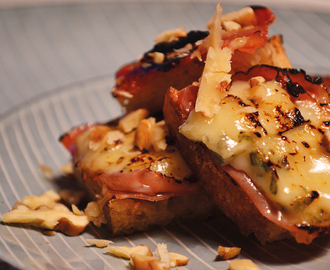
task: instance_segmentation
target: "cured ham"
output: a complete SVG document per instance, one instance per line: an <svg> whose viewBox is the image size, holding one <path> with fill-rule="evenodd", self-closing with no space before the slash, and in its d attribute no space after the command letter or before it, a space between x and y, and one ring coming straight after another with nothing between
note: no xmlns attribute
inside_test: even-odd
<svg viewBox="0 0 330 270"><path fill-rule="evenodd" d="M155 201L164 200L176 196L182 196L201 193L202 187L200 182L195 183L192 177L191 172L174 146L167 146L165 150L155 151L153 147L152 149L140 151L135 145L135 130L125 134L125 133L114 126L107 126L93 123L74 128L69 132L60 138L62 144L66 147L73 157L74 163L76 168L77 174L82 175L82 180L94 182L105 192L117 198L136 198L151 201Z"/></svg>
<svg viewBox="0 0 330 270"><path fill-rule="evenodd" d="M206 145L212 152L216 153L217 159L223 170L227 172L244 191L262 215L275 224L287 230L300 242L308 244L317 236L328 231L329 196L328 181L330 174L330 162L329 153L324 145L327 139L325 135L329 128L328 123L330 116L328 112L329 100L329 94L327 89L320 78L307 77L306 72L263 65L252 67L247 73L239 72L232 77L232 85L221 102L219 114L210 119L195 112L193 106L197 91L194 87L188 87L178 92L178 100L186 118L185 122L180 128L181 134L194 141L199 141ZM251 81L255 78L264 78L254 85Z"/></svg>

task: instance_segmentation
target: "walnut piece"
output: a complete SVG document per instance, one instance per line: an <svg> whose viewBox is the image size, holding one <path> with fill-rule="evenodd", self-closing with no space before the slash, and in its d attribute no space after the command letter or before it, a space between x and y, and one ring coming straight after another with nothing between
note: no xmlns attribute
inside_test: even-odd
<svg viewBox="0 0 330 270"><path fill-rule="evenodd" d="M158 244L156 250L156 252L159 257L161 262L164 262L167 267L170 267L170 263L171 263L169 255L167 248L167 245L163 243L162 244Z"/></svg>
<svg viewBox="0 0 330 270"><path fill-rule="evenodd" d="M170 42L179 37L183 37L187 36L187 33L183 26L181 26L175 29L166 30L161 33L156 37L154 41L157 43L166 42Z"/></svg>
<svg viewBox="0 0 330 270"><path fill-rule="evenodd" d="M141 120L136 130L135 139L135 145L141 150L145 149L149 150L152 146L156 152L163 150L165 150L167 146L166 139L167 131L166 126L164 121L161 121L156 123L156 119L152 117L149 117L151 118Z"/></svg>
<svg viewBox="0 0 330 270"><path fill-rule="evenodd" d="M247 259L244 259L240 260L235 260L231 261L229 266L229 270L260 270L260 268L255 265L251 260Z"/></svg>
<svg viewBox="0 0 330 270"><path fill-rule="evenodd" d="M186 256L181 254L169 252L170 263L170 267L184 266L185 265L189 262L189 258Z"/></svg>
<svg viewBox="0 0 330 270"><path fill-rule="evenodd" d="M249 85L252 89L255 86L259 85L264 82L265 82L265 78L261 76L255 76L257 77L252 77L248 82Z"/></svg>
<svg viewBox="0 0 330 270"><path fill-rule="evenodd" d="M240 254L241 248L235 247L227 247L219 246L218 249L218 255L224 259L227 260L231 259Z"/></svg>
<svg viewBox="0 0 330 270"><path fill-rule="evenodd" d="M108 247L108 245L113 243L112 241L103 239L86 239L86 242L91 245L94 245L99 248L103 248Z"/></svg>
<svg viewBox="0 0 330 270"><path fill-rule="evenodd" d="M148 116L149 112L145 109L142 108L135 111L129 113L119 120L118 127L121 130L125 133L128 133L135 129L138 125L142 119L144 119Z"/></svg>
<svg viewBox="0 0 330 270"><path fill-rule="evenodd" d="M132 254L135 254L143 256L152 257L152 253L147 245L144 245L140 244L142 245L132 247L122 246L110 246L106 248L107 251L112 254L118 257L120 257L130 259Z"/></svg>
<svg viewBox="0 0 330 270"><path fill-rule="evenodd" d="M13 209L9 212L2 215L2 221L5 223L19 223L28 226L32 226L34 227L60 231L68 235L73 236L77 235L83 231L89 222L88 217L76 215L69 210L65 205L58 203L60 195L51 190L40 196L25 196L20 202L16 203Z"/></svg>

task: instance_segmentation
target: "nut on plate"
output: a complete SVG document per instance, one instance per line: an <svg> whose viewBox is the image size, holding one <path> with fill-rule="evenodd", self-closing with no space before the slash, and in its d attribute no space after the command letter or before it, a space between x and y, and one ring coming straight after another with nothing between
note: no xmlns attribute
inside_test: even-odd
<svg viewBox="0 0 330 270"><path fill-rule="evenodd" d="M2 215L2 221L5 223L19 223L23 225L51 230L60 231L67 235L74 236L80 234L85 228L89 222L88 218L84 215L77 215L72 212L64 205L58 202L60 198L59 194L51 190L40 196L25 196L20 202L16 203L13 209L9 212Z"/></svg>
<svg viewBox="0 0 330 270"><path fill-rule="evenodd" d="M224 259L224 260L228 260L233 258L238 255L240 254L241 248L235 247L230 247L218 246L218 255Z"/></svg>

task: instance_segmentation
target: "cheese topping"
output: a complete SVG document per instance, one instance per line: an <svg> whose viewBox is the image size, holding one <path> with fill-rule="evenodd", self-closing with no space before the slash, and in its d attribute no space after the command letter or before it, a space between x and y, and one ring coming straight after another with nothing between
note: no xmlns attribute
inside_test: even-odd
<svg viewBox="0 0 330 270"><path fill-rule="evenodd" d="M249 82L235 81L230 89L219 103L219 111L211 118L205 117L202 113L192 110L185 124L180 127L180 132L191 140L203 142L215 155L220 164L228 164L239 171L244 171L258 188L272 203L275 209L298 225L328 226L330 221L330 155L324 146L324 137L323 132L328 128L321 124L329 119L329 113L320 105L307 100L300 100L293 103L287 91L282 88L280 84L274 81L261 81L250 88Z"/></svg>
<svg viewBox="0 0 330 270"><path fill-rule="evenodd" d="M174 177L178 180L182 180L190 176L191 172L189 168L183 160L176 147L172 146L168 146L165 150L156 151L152 149L144 152L138 150L135 146L135 141L136 131L134 130L127 134L122 134L118 140L109 139L115 131L119 133L119 131L107 126L95 126L85 132L78 137L76 145L75 160L84 163L81 165L92 171L99 171L105 174L118 173L127 173L138 170L145 169L149 169L153 171L158 172L167 177ZM96 143L98 147L93 147Z"/></svg>
<svg viewBox="0 0 330 270"><path fill-rule="evenodd" d="M222 9L220 4L219 4L216 11L207 41L206 46L208 47L208 51L204 69L202 74L200 86L196 102L195 110L203 113L207 117L211 117L218 112L219 107L218 106L219 102L225 94L226 88L231 81L231 75L227 73L231 71L231 66L230 62L232 54L232 49L228 47L222 48L222 41L221 36L222 30L221 25ZM219 91L214 91L215 88Z"/></svg>

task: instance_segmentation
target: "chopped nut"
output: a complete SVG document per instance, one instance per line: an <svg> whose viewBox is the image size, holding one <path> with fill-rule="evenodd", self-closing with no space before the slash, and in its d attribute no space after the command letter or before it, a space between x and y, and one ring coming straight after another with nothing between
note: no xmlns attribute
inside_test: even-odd
<svg viewBox="0 0 330 270"><path fill-rule="evenodd" d="M62 165L60 169L63 174L65 175L69 175L73 174L73 165L71 161L70 163L69 163Z"/></svg>
<svg viewBox="0 0 330 270"><path fill-rule="evenodd" d="M171 262L170 259L167 248L167 245L163 243L162 244L158 244L156 250L156 252L160 259L160 261L165 263L167 267L169 267Z"/></svg>
<svg viewBox="0 0 330 270"><path fill-rule="evenodd" d="M158 260L153 261L149 262L149 266L151 267L151 270L170 270L170 266L166 263Z"/></svg>
<svg viewBox="0 0 330 270"><path fill-rule="evenodd" d="M167 133L166 126L164 121L157 122L156 124L155 119L156 118L151 117L147 119L143 119L139 124L136 131L135 138L135 143L137 147L141 150L145 149L149 150L151 146L153 147L155 151L158 151L165 150L167 146L165 137Z"/></svg>
<svg viewBox="0 0 330 270"><path fill-rule="evenodd" d="M166 42L170 42L179 37L183 37L187 36L187 33L183 26L177 27L179 28L167 30L161 33L156 37L154 41L157 43Z"/></svg>
<svg viewBox="0 0 330 270"><path fill-rule="evenodd" d="M255 86L259 85L264 82L265 82L265 79L261 76L255 76L257 77L252 77L248 82L248 83L252 89Z"/></svg>
<svg viewBox="0 0 330 270"><path fill-rule="evenodd" d="M100 214L101 213L98 205L97 202L93 201L92 201L88 203L86 207L85 211L84 211L86 216L94 218L98 217Z"/></svg>
<svg viewBox="0 0 330 270"><path fill-rule="evenodd" d="M129 257L130 259L132 254L150 257L151 255L152 257L152 253L147 245L141 245L132 247L122 246L110 246L106 248L107 251L112 254L118 257L121 257L129 259Z"/></svg>
<svg viewBox="0 0 330 270"><path fill-rule="evenodd" d="M135 137L135 143L137 147L141 150L145 149L148 145L151 137L152 135L153 127L152 129L153 123L152 118L147 118L149 119L144 119L140 121L139 125L137 127Z"/></svg>
<svg viewBox="0 0 330 270"><path fill-rule="evenodd" d="M95 247L103 248L108 246L108 245L113 243L113 242L109 240L99 239L86 239L86 242L89 244L97 246Z"/></svg>
<svg viewBox="0 0 330 270"><path fill-rule="evenodd" d="M46 230L42 232L44 235L48 236L52 236L56 235L56 231L50 230Z"/></svg>
<svg viewBox="0 0 330 270"><path fill-rule="evenodd" d="M240 254L241 248L235 247L227 247L219 246L218 249L218 255L224 259L227 260L231 259Z"/></svg>
<svg viewBox="0 0 330 270"><path fill-rule="evenodd" d="M222 21L233 21L239 23L242 27L251 25L255 25L257 21L256 22L256 17L254 11L251 7L244 7L246 8L226 14L222 16Z"/></svg>
<svg viewBox="0 0 330 270"><path fill-rule="evenodd" d="M231 261L229 266L229 270L259 270L261 269L250 260L248 259L243 259L241 260L235 260Z"/></svg>
<svg viewBox="0 0 330 270"><path fill-rule="evenodd" d="M18 223L26 225L30 225L35 227L61 231L66 234L72 236L77 235L87 226L89 222L87 216L78 216L72 213L67 207L62 204L56 203L53 208L49 208L45 206L39 207L38 210L33 210L24 205L19 205L13 210L9 212L2 215L2 221L6 223Z"/></svg>
<svg viewBox="0 0 330 270"><path fill-rule="evenodd" d="M189 258L184 255L176 253L173 253L169 252L170 263L170 267L184 266L185 265L189 262Z"/></svg>
<svg viewBox="0 0 330 270"><path fill-rule="evenodd" d="M225 30L228 31L239 30L241 29L241 25L239 23L232 21L222 21L222 24Z"/></svg>
<svg viewBox="0 0 330 270"><path fill-rule="evenodd" d="M147 110L145 109L138 109L138 110L131 112L119 120L118 127L121 130L126 133L128 133L130 132L137 127L141 120L146 118L148 115L149 114Z"/></svg>
<svg viewBox="0 0 330 270"><path fill-rule="evenodd" d="M53 175L53 170L49 167L45 165L41 164L40 163L39 168L42 173L44 173L47 178L51 178Z"/></svg>
<svg viewBox="0 0 330 270"><path fill-rule="evenodd" d="M153 270L152 266L149 264L152 262L156 262L154 261L160 262L158 258L150 256L142 255L134 253L130 254L131 260L136 270Z"/></svg>
<svg viewBox="0 0 330 270"><path fill-rule="evenodd" d="M119 90L115 88L114 88L112 92L116 94L118 96L120 96L128 98L133 98L134 96L126 91Z"/></svg>
<svg viewBox="0 0 330 270"><path fill-rule="evenodd" d="M59 194L57 193L53 190L49 190L40 196L25 196L19 203L19 204L24 205L33 210L38 208L43 205L48 207L49 208L53 208L57 202L61 199Z"/></svg>
<svg viewBox="0 0 330 270"><path fill-rule="evenodd" d="M180 54L184 53L188 53L189 51L193 49L193 48L192 44L188 43L188 44L181 48L177 49L175 49L175 53Z"/></svg>
<svg viewBox="0 0 330 270"><path fill-rule="evenodd" d="M84 216L85 215L83 211L79 210L77 206L73 204L72 204L71 208L72 206L72 212L76 215L80 216Z"/></svg>
<svg viewBox="0 0 330 270"><path fill-rule="evenodd" d="M154 63L159 64L163 63L164 59L165 59L165 55L162 53L158 52L154 52L152 53L148 53L148 57L149 56L153 58Z"/></svg>

